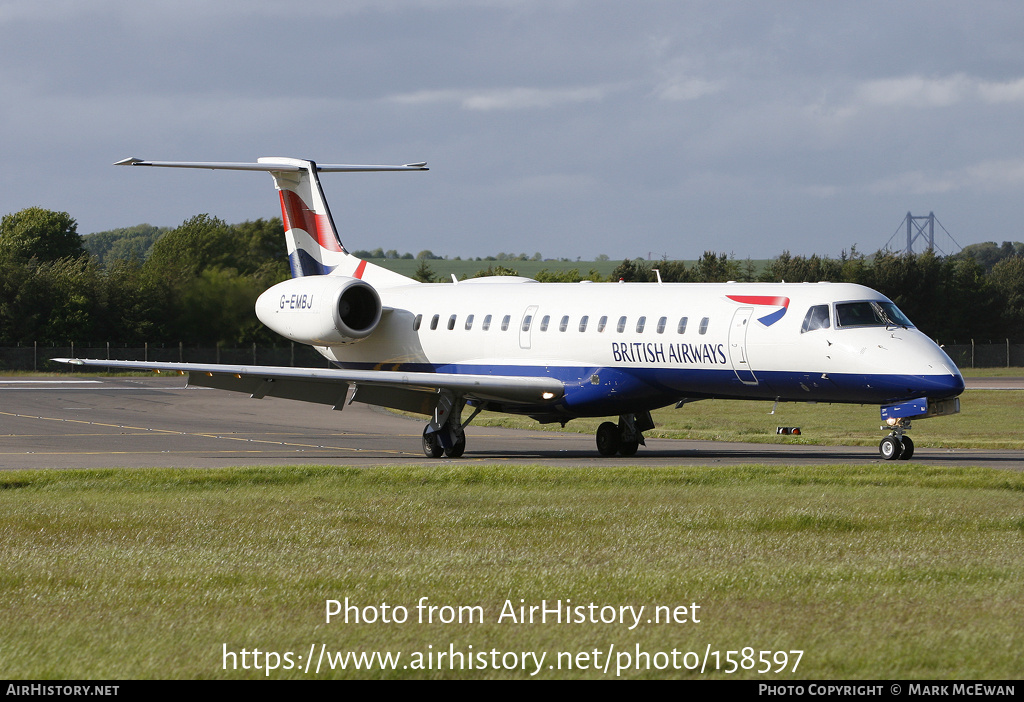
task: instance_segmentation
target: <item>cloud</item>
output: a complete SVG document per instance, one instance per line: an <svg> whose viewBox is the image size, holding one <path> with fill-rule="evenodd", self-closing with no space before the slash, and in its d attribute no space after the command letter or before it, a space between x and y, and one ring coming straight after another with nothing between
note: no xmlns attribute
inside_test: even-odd
<svg viewBox="0 0 1024 702"><path fill-rule="evenodd" d="M711 81L698 78L676 77L665 80L656 87L654 93L659 99L674 102L694 100L710 94L721 92L725 86L722 81Z"/></svg>
<svg viewBox="0 0 1024 702"><path fill-rule="evenodd" d="M917 76L910 76L868 81L859 86L857 92L860 101L870 105L924 107L944 107L958 103L970 95L974 87L974 80L961 73L943 78L933 79Z"/></svg>
<svg viewBox="0 0 1024 702"><path fill-rule="evenodd" d="M971 184L991 190L996 189L1018 189L1024 185L1024 159L991 160L985 161L971 166L966 169L967 178Z"/></svg>
<svg viewBox="0 0 1024 702"><path fill-rule="evenodd" d="M898 174L881 179L868 185L868 191L875 194L904 194L927 195L948 193L961 188L963 184L962 177L954 172L943 172L916 170Z"/></svg>
<svg viewBox="0 0 1024 702"><path fill-rule="evenodd" d="M995 191L1018 190L1024 185L1024 158L1010 159L986 160L955 169L939 171L914 170L902 173L877 181L869 186L868 190L873 193L926 195L941 194L965 190Z"/></svg>
<svg viewBox="0 0 1024 702"><path fill-rule="evenodd" d="M857 101L863 105L928 108L947 107L970 101L993 104L1024 102L1024 78L1002 82L986 81L961 73L939 78L927 78L915 75L863 82L856 88Z"/></svg>
<svg viewBox="0 0 1024 702"><path fill-rule="evenodd" d="M983 82L978 85L978 93L983 101L990 103L1024 102L1024 78L1013 81L1000 83L996 82Z"/></svg>
<svg viewBox="0 0 1024 702"><path fill-rule="evenodd" d="M608 86L573 88L527 88L523 87L482 90L464 90L460 89L428 90L393 95L387 100L401 104L419 105L443 103L458 103L463 109L480 111L503 110L539 109L550 108L558 105L587 102L598 102L604 99L611 90Z"/></svg>

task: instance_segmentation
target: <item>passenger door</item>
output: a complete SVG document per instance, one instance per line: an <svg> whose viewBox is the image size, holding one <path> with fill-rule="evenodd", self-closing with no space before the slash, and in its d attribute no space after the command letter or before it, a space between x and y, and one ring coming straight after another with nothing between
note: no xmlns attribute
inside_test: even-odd
<svg viewBox="0 0 1024 702"><path fill-rule="evenodd" d="M758 380L754 374L748 360L746 348L746 338L753 311L753 307L742 307L735 311L730 329L728 342L730 359L732 366L737 377L741 382L747 385L758 385Z"/></svg>

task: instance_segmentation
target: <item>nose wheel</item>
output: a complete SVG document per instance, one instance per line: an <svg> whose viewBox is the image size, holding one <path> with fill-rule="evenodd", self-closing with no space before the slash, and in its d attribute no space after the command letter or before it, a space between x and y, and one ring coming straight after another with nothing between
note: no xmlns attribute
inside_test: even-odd
<svg viewBox="0 0 1024 702"><path fill-rule="evenodd" d="M908 460L913 456L914 450L914 443L911 438L900 433L895 432L882 439L879 445L879 452L882 458L886 460Z"/></svg>

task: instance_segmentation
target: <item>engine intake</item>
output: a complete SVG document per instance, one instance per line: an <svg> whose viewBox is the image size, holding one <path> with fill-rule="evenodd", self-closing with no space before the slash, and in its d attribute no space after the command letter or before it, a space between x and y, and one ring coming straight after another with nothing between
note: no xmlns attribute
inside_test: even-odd
<svg viewBox="0 0 1024 702"><path fill-rule="evenodd" d="M278 334L298 342L317 345L335 345L355 342L369 336L379 323L382 311L380 298L372 286L359 279L342 276L307 276L288 280L271 287L260 296L256 303L256 313L261 322Z"/></svg>

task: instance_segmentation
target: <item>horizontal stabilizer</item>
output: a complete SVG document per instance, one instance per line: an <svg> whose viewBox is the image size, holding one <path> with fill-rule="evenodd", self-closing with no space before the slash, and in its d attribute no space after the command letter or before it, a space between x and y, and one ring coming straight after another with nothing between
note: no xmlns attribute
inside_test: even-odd
<svg viewBox="0 0 1024 702"><path fill-rule="evenodd" d="M150 161L132 157L114 163L114 165L183 168L277 172L296 172L304 169L298 160L272 157L259 159L257 163L233 162L204 162ZM317 164L316 171L321 172L362 172L385 171L427 171L426 162L402 165L359 165L337 164Z"/></svg>
<svg viewBox="0 0 1024 702"><path fill-rule="evenodd" d="M402 165L375 165L317 164L313 161L286 157L260 157L255 163L227 162L153 161L130 157L119 161L113 165L267 172L272 176L279 194L289 264L293 278L333 274L359 278L372 285L384 287L413 284L414 280L350 255L342 243L319 181L318 172L427 171L426 162L420 162Z"/></svg>

